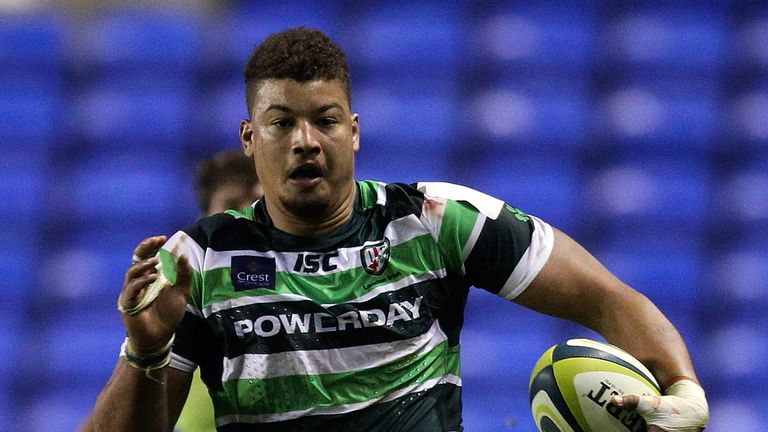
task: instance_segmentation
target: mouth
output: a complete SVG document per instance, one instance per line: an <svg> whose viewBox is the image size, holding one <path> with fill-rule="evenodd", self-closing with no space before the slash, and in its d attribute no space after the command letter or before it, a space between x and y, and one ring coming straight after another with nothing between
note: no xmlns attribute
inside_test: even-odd
<svg viewBox="0 0 768 432"><path fill-rule="evenodd" d="M291 182L306 186L314 185L322 181L324 174L322 167L317 162L305 162L294 168L289 174L289 179Z"/></svg>

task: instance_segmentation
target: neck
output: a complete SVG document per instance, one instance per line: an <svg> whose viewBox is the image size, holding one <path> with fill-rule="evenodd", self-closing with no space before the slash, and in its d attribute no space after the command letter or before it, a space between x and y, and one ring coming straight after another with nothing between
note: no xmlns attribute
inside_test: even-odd
<svg viewBox="0 0 768 432"><path fill-rule="evenodd" d="M356 184L353 180L349 185L349 192L343 195L343 199L329 207L328 211L320 215L308 217L299 216L285 208L278 200L265 199L266 208L274 227L282 231L292 235L306 237L318 237L329 233L345 224L351 217L353 213L356 196Z"/></svg>

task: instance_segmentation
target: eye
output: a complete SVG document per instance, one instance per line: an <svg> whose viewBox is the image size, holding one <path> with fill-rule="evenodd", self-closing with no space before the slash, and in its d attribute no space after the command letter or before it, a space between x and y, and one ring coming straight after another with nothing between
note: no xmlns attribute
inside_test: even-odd
<svg viewBox="0 0 768 432"><path fill-rule="evenodd" d="M279 128L287 128L292 126L292 122L288 119L282 118L278 119L276 119L271 122L271 125L275 126Z"/></svg>
<svg viewBox="0 0 768 432"><path fill-rule="evenodd" d="M338 122L339 121L334 118L322 118L317 121L317 124L321 126L325 126L325 127L334 125L338 123Z"/></svg>

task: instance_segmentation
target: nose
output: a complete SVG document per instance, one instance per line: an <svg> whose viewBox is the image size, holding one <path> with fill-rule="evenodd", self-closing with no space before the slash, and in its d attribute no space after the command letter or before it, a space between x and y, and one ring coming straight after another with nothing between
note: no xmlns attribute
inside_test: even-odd
<svg viewBox="0 0 768 432"><path fill-rule="evenodd" d="M320 144L317 130L311 122L303 120L299 122L296 128L294 129L292 139L292 148L294 153L307 153L311 154L320 152Z"/></svg>

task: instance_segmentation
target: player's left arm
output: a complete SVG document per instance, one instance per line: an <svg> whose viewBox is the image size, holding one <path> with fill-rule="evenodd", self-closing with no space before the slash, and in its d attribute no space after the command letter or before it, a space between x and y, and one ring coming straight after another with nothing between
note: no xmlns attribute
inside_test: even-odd
<svg viewBox="0 0 768 432"><path fill-rule="evenodd" d="M527 289L513 300L519 304L542 313L576 322L601 334L608 342L625 350L645 364L652 372L666 393L662 398L626 396L614 402L632 408L638 404L638 411L646 420L650 430L665 430L671 432L698 431L708 422L708 407L694 370L686 345L675 327L650 300L618 279L578 243L558 230L554 229L554 245L549 259ZM649 425L656 425L663 429L654 429Z"/></svg>

